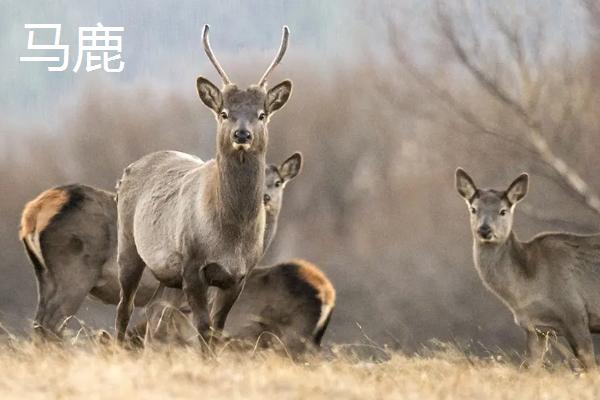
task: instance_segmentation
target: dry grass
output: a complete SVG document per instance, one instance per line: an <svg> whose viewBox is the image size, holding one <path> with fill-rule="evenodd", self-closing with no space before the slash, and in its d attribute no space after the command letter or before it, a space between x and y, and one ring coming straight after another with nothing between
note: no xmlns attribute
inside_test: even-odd
<svg viewBox="0 0 600 400"><path fill-rule="evenodd" d="M0 362L0 399L80 398L95 399L145 398L263 399L268 398L295 399L365 399L369 398L386 399L518 399L600 399L600 372L577 375L562 367L552 370L528 370L500 361L467 358L459 352L450 350L420 357L392 353L390 359L381 363L360 362L349 357L335 356L298 362L267 352L241 354L232 352L224 352L213 358L205 358L192 348L166 348L133 352L124 351L113 347L94 344L60 347L35 345L29 342L15 342L1 347Z"/></svg>

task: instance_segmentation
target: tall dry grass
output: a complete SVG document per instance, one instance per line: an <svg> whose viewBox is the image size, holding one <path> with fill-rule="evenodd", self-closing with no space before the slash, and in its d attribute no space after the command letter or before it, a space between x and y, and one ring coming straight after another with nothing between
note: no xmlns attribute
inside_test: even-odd
<svg viewBox="0 0 600 400"><path fill-rule="evenodd" d="M364 361L335 351L329 356L312 357L302 361L295 361L271 352L243 353L221 351L216 357L206 358L193 348L161 348L136 352L125 351L109 345L94 344L83 346L79 345L49 346L20 341L0 346L0 399L45 399L49 398L72 399L162 399L166 398L251 399L279 398L284 399L489 399L597 399L600 395L600 376L598 372L577 375L561 365L551 370L527 370L500 357L476 358L470 357L452 347L443 347L413 357L397 352L388 353L389 358L380 362Z"/></svg>

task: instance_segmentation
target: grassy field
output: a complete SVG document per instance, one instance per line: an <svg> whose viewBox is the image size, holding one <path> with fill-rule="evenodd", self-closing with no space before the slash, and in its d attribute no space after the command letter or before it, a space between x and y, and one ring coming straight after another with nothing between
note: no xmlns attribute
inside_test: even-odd
<svg viewBox="0 0 600 400"><path fill-rule="evenodd" d="M124 351L111 345L87 344L55 346L37 345L23 341L16 341L1 346L0 363L0 399L126 399L141 398L145 399L186 398L221 399L481 399L600 399L600 372L576 374L561 366L548 370L529 370L521 368L515 363L506 363L498 359L472 358L453 350L433 352L427 356L408 356L398 353L387 353L387 360L380 362L365 362L349 356L334 355L311 358L300 362L266 351L242 353L223 351L208 359L192 348L167 348L139 351Z"/></svg>

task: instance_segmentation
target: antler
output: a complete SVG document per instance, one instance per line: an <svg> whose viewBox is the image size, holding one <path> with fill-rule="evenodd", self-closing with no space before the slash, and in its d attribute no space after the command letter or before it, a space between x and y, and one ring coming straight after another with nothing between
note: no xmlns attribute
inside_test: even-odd
<svg viewBox="0 0 600 400"><path fill-rule="evenodd" d="M259 81L258 85L262 87L266 85L268 77L274 68L279 64L283 57L287 49L289 36L289 30L287 26L284 26L283 29L281 44L277 55Z"/></svg>
<svg viewBox="0 0 600 400"><path fill-rule="evenodd" d="M204 49L209 59L212 63L221 77L224 84L226 85L231 83L231 81L217 60L211 48L208 35L209 31L209 25L205 23L203 30L202 36L203 44Z"/></svg>

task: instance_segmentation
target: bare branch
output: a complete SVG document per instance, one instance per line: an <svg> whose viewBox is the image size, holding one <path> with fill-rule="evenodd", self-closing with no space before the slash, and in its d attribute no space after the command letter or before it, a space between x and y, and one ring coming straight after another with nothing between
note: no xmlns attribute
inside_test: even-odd
<svg viewBox="0 0 600 400"><path fill-rule="evenodd" d="M600 216L600 198L581 177L578 173L569 166L564 160L553 153L544 137L541 133L539 126L535 125L530 127L528 134L529 141L537 151L542 159L565 181L570 189L574 191L584 202L586 206Z"/></svg>
<svg viewBox="0 0 600 400"><path fill-rule="evenodd" d="M479 132L494 137L525 151L534 154L533 150L523 141L509 137L507 135L488 127L479 117L460 102L448 91L437 85L432 79L421 72L407 57L396 39L398 36L397 28L393 21L388 21L388 35L390 44L396 61L414 78L417 83L425 88L429 91L452 111L458 115L461 119L477 128Z"/></svg>
<svg viewBox="0 0 600 400"><path fill-rule="evenodd" d="M458 37L454 24L450 17L446 14L438 6L437 18L444 36L451 46L457 58L462 64L476 80L482 88L486 90L492 97L497 99L514 111L523 121L528 121L528 114L522 105L508 94L498 83L495 79L485 73L475 62L468 53L462 42Z"/></svg>
<svg viewBox="0 0 600 400"><path fill-rule="evenodd" d="M454 23L449 15L443 11L441 7L437 7L437 18L444 36L451 46L456 57L479 84L484 89L492 96L512 110L527 125L526 138L527 142L531 145L541 159L551 168L584 203L590 209L600 216L600 198L581 176L560 157L554 153L543 134L541 122L531 113L531 109L509 95L507 90L500 85L494 78L485 72L471 56L458 36ZM512 44L514 55L521 70L521 77L525 84L522 96L524 104L534 104L532 98L535 92L531 88L530 75L528 71L520 39L516 38L517 33L511 32L508 26L500 19L496 17L496 25L505 38Z"/></svg>
<svg viewBox="0 0 600 400"><path fill-rule="evenodd" d="M597 0L580 0L583 4L587 11L589 20L593 30L596 37L600 36L600 2Z"/></svg>

